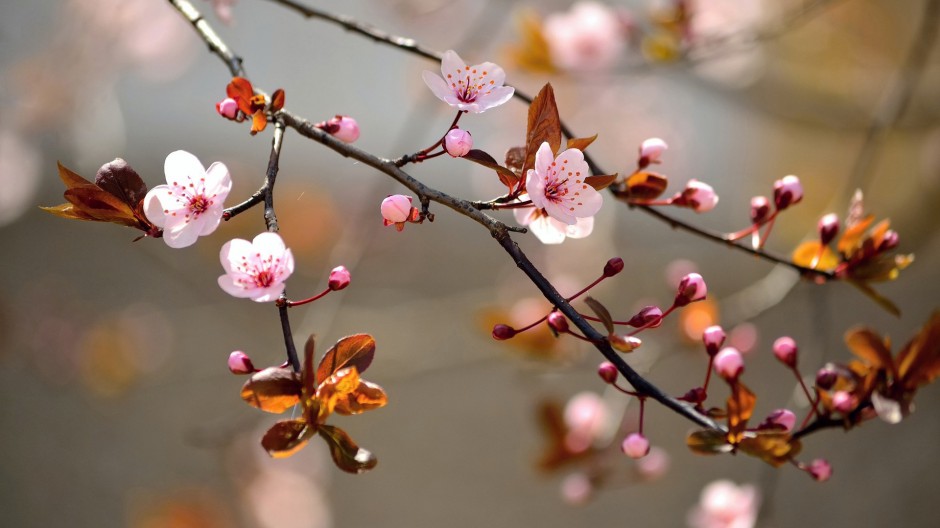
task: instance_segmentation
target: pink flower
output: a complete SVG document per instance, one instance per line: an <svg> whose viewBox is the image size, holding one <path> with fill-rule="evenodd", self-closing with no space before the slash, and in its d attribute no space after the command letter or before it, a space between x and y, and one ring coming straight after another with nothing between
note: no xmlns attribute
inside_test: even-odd
<svg viewBox="0 0 940 528"><path fill-rule="evenodd" d="M824 459L814 459L809 465L807 469L811 476L816 480L820 482L826 482L831 476L832 472L832 468L829 462Z"/></svg>
<svg viewBox="0 0 940 528"><path fill-rule="evenodd" d="M803 189L800 181L798 177L793 175L789 175L779 180L775 181L774 186L774 202L777 209L782 210L801 201L803 194Z"/></svg>
<svg viewBox="0 0 940 528"><path fill-rule="evenodd" d="M702 491L698 505L690 511L686 521L691 528L752 528L755 524L757 519L760 501L760 496L757 488L752 485L744 485L738 486L727 480L717 480L707 485Z"/></svg>
<svg viewBox="0 0 940 528"><path fill-rule="evenodd" d="M686 188L673 199L673 205L688 207L699 213L706 212L712 210L718 202L719 198L712 187L707 184L694 179L691 179L687 184Z"/></svg>
<svg viewBox="0 0 940 528"><path fill-rule="evenodd" d="M647 438L640 433L631 433L622 441L621 448L624 453L631 458L638 459L645 457L650 452L650 444Z"/></svg>
<svg viewBox="0 0 940 528"><path fill-rule="evenodd" d="M328 285L330 290L337 291L344 289L350 284L351 278L349 270L344 266L338 266L331 271L328 280Z"/></svg>
<svg viewBox="0 0 940 528"><path fill-rule="evenodd" d="M586 504L591 498L593 491L593 485L589 477L581 472L576 472L565 477L561 485L561 494L566 503L576 506Z"/></svg>
<svg viewBox="0 0 940 528"><path fill-rule="evenodd" d="M774 341L772 349L773 353L778 360L789 367L792 368L796 367L798 347L794 340L788 336L783 336Z"/></svg>
<svg viewBox="0 0 940 528"><path fill-rule="evenodd" d="M713 356L718 353L720 348L726 339L726 335L722 327L718 325L707 327L703 332L702 339L709 356Z"/></svg>
<svg viewBox="0 0 940 528"><path fill-rule="evenodd" d="M228 361L228 368L233 374L240 375L250 374L257 371L248 355L241 351L233 351L230 355Z"/></svg>
<svg viewBox="0 0 940 528"><path fill-rule="evenodd" d="M327 121L323 129L338 139L346 143L353 143L360 137L360 130L357 121L352 117L340 115L339 114Z"/></svg>
<svg viewBox="0 0 940 528"><path fill-rule="evenodd" d="M784 432L790 432L793 428L796 422L796 415L788 409L777 409L770 413L764 421L760 424L758 428L770 428L780 430Z"/></svg>
<svg viewBox="0 0 940 528"><path fill-rule="evenodd" d="M602 196L591 186L584 181L589 174L589 169L581 151L577 149L567 149L555 158L548 143L543 142L536 153L535 168L528 171L526 178L526 188L530 199L535 207L542 209L552 218L569 225L575 225L579 218L593 217L599 210L602 204Z"/></svg>
<svg viewBox="0 0 940 528"><path fill-rule="evenodd" d="M714 369L721 377L728 381L736 380L740 376L744 369L743 357L739 351L732 347L726 347L717 353L714 360Z"/></svg>
<svg viewBox="0 0 940 528"><path fill-rule="evenodd" d="M843 391L835 391L832 395L832 404L835 410L845 415L849 414L858 406L859 402L857 397L848 391Z"/></svg>
<svg viewBox="0 0 940 528"><path fill-rule="evenodd" d="M445 135L444 142L444 147L448 154L456 158L465 156L473 147L473 141L470 133L459 128L453 128Z"/></svg>
<svg viewBox="0 0 940 528"><path fill-rule="evenodd" d="M654 137L644 140L639 147L638 165L642 168L646 167L650 164L656 164L660 163L661 156L668 148L667 143L662 139Z"/></svg>
<svg viewBox="0 0 940 528"><path fill-rule="evenodd" d="M216 104L217 113L224 117L231 120L236 120L238 116L238 103L232 98L226 98Z"/></svg>
<svg viewBox="0 0 940 528"><path fill-rule="evenodd" d="M383 200L380 207L381 213L383 217L383 222L384 226L395 225L398 231L403 230L405 222L412 222L417 220L419 213L417 209L412 206L412 198L404 195L390 195Z"/></svg>
<svg viewBox="0 0 940 528"><path fill-rule="evenodd" d="M258 234L251 242L241 239L233 239L223 246L220 253L220 261L226 273L218 278L219 285L226 293L239 298L249 298L257 302L275 301L285 289L284 281L290 276L294 269L294 260L291 252L278 234L269 232Z"/></svg>
<svg viewBox="0 0 940 528"><path fill-rule="evenodd" d="M555 13L546 17L542 30L554 65L563 70L597 71L609 69L617 60L624 47L624 38L621 22L616 13L605 5L595 2L577 2L567 13Z"/></svg>
<svg viewBox="0 0 940 528"><path fill-rule="evenodd" d="M477 65L469 66L451 49L443 54L441 66L442 78L429 71L423 71L423 79L436 97L459 110L474 113L480 113L507 102L513 95L515 89L504 85L505 73L502 68L491 62L485 62Z"/></svg>
<svg viewBox="0 0 940 528"><path fill-rule="evenodd" d="M165 174L168 185L157 185L146 194L144 201L144 208L147 218L155 225L164 229L163 239L169 247L178 248L192 245L198 237L208 235L215 231L221 221L225 200L230 192L232 184L228 169L223 163L215 162L206 170L195 156L180 149L168 155L165 161Z"/></svg>
<svg viewBox="0 0 940 528"><path fill-rule="evenodd" d="M568 430L565 440L565 446L573 452L581 452L586 450L601 436L606 432L611 420L611 414L603 399L596 393L586 391L573 396L567 403L563 413L563 418Z"/></svg>
<svg viewBox="0 0 940 528"><path fill-rule="evenodd" d="M544 244L560 244L567 238L579 239L589 236L593 230L594 221L593 217L578 218L574 225L569 225L553 218L542 208L515 208L513 212L516 219L521 225L528 227L537 238ZM525 195L521 198L525 200Z"/></svg>
<svg viewBox="0 0 940 528"><path fill-rule="evenodd" d="M680 307L685 306L692 302L700 301L705 299L707 294L707 286L702 276L697 273L689 273L680 280L677 290L677 294L674 300L674 305Z"/></svg>

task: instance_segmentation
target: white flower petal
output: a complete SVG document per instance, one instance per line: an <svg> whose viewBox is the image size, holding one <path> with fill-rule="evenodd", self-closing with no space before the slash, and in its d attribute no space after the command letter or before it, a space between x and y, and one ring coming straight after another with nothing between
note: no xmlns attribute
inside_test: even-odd
<svg viewBox="0 0 940 528"><path fill-rule="evenodd" d="M543 142L540 146L536 153L535 160L535 170L540 179L544 179L551 169L551 165L555 160L554 154L548 142Z"/></svg>
<svg viewBox="0 0 940 528"><path fill-rule="evenodd" d="M252 247L251 242L243 239L233 239L223 245L220 251L220 261L226 273L233 273L237 269L238 265L243 259L248 257L252 252Z"/></svg>
<svg viewBox="0 0 940 528"><path fill-rule="evenodd" d="M205 168L199 161L197 157L190 153L182 150L171 152L166 158L164 168L167 181L172 185L174 181L178 181L184 178L189 177L197 180L205 176Z"/></svg>
<svg viewBox="0 0 940 528"><path fill-rule="evenodd" d="M167 217L167 221L163 233L163 238L168 247L177 248L187 247L195 243L198 238L199 234L198 230L193 229L192 223L185 220L179 217Z"/></svg>
<svg viewBox="0 0 940 528"><path fill-rule="evenodd" d="M164 212L166 208L163 203L162 198L170 192L170 186L165 185L158 185L148 191L144 200L144 212L149 221L158 227L163 228L165 224L166 217Z"/></svg>
<svg viewBox="0 0 940 528"><path fill-rule="evenodd" d="M545 244L559 244L565 241L566 236L565 229L567 226L548 216L541 215L529 224L529 228L539 241Z"/></svg>
<svg viewBox="0 0 940 528"><path fill-rule="evenodd" d="M594 226L594 216L589 216L591 217L578 218L576 224L567 226L565 232L567 237L575 239L585 238L591 234Z"/></svg>
<svg viewBox="0 0 940 528"><path fill-rule="evenodd" d="M424 81L434 95L444 102L453 105L458 102L453 90L449 86L441 77L429 71L425 70L422 75Z"/></svg>
<svg viewBox="0 0 940 528"><path fill-rule="evenodd" d="M208 196L213 197L220 206L227 197L232 187L232 182L229 170L225 164L220 162L215 162L210 165L205 174L205 192Z"/></svg>
<svg viewBox="0 0 940 528"><path fill-rule="evenodd" d="M454 74L459 72L463 73L466 69L466 64L454 50L448 50L442 55L441 68L442 73L445 78L449 74Z"/></svg>

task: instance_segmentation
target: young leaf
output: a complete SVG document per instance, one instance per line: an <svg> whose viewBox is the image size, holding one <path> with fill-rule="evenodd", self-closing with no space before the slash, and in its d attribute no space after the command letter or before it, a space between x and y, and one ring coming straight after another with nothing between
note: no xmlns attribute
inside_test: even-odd
<svg viewBox="0 0 940 528"><path fill-rule="evenodd" d="M736 445L744 438L747 422L751 418L756 401L756 395L751 391L741 381L737 381L732 384L732 393L727 400L728 418L728 430L727 437L729 444Z"/></svg>
<svg viewBox="0 0 940 528"><path fill-rule="evenodd" d="M496 171L501 182L509 188L510 193L513 189L519 182L519 177L509 169L498 164L498 162L487 153L481 150L476 149L472 149L463 157L466 159Z"/></svg>
<svg viewBox="0 0 940 528"><path fill-rule="evenodd" d="M586 297L585 302L594 312L601 321L608 333L609 334L613 334L615 329L612 318L608 310L597 300L590 297Z"/></svg>
<svg viewBox="0 0 940 528"><path fill-rule="evenodd" d="M626 184L628 191L628 198L639 200L652 200L660 196L665 190L668 184L668 179L664 176L651 172L636 172L627 179Z"/></svg>
<svg viewBox="0 0 940 528"><path fill-rule="evenodd" d="M800 452L802 446L799 440L794 440L788 433L778 432L760 432L753 436L745 436L738 445L739 450L764 461L774 467L779 467L788 462Z"/></svg>
<svg viewBox="0 0 940 528"><path fill-rule="evenodd" d="M260 442L262 446L273 458L285 458L292 455L304 447L315 432L315 428L311 427L303 420L288 420L275 423L265 434Z"/></svg>
<svg viewBox="0 0 940 528"><path fill-rule="evenodd" d="M291 369L276 367L270 367L252 375L243 386L241 393L242 399L252 406L267 412L276 413L282 413L300 402L301 392L301 383L299 374L295 373Z"/></svg>
<svg viewBox="0 0 940 528"><path fill-rule="evenodd" d="M360 474L375 467L378 459L369 451L359 447L344 430L334 426L321 425L317 431L327 442L333 460L337 467L344 471L355 474Z"/></svg>
<svg viewBox="0 0 940 528"><path fill-rule="evenodd" d="M591 144L597 139L598 135L596 134L590 137L580 138L572 138L567 141L566 149L574 148L583 151Z"/></svg>
<svg viewBox="0 0 940 528"><path fill-rule="evenodd" d="M728 442L726 435L722 432L717 430L708 429L691 432L686 440L687 445L695 454L706 455L711 455L732 452L732 447Z"/></svg>
<svg viewBox="0 0 940 528"><path fill-rule="evenodd" d="M524 178L525 174L522 173L522 169L525 162L526 151L525 147L513 147L508 149L505 155L505 166L516 175L519 177Z"/></svg>
<svg viewBox="0 0 940 528"><path fill-rule="evenodd" d="M285 103L285 94L284 90L279 88L272 94L271 103L270 107L272 112L276 112L280 111L283 107Z"/></svg>
<svg viewBox="0 0 940 528"><path fill-rule="evenodd" d="M618 174L610 175L595 175L589 176L584 179L585 183L593 187L597 191L603 190L616 181Z"/></svg>
<svg viewBox="0 0 940 528"><path fill-rule="evenodd" d="M359 414L365 411L385 406L388 399L386 394L380 386L361 379L355 389L348 393L337 399L334 409L338 414L349 415Z"/></svg>
<svg viewBox="0 0 940 528"><path fill-rule="evenodd" d="M834 252L827 246L822 246L818 240L811 240L802 243L794 250L791 257L794 263L804 267L826 271L830 271L835 269L839 262L838 258Z"/></svg>
<svg viewBox="0 0 940 528"><path fill-rule="evenodd" d="M849 330L845 335L844 339L846 344L853 353L868 364L878 369L886 370L892 372L892 378L896 378L897 374L893 359L887 346L883 340L876 334L868 328L855 328Z"/></svg>
<svg viewBox="0 0 940 528"><path fill-rule="evenodd" d="M846 281L854 286L871 299L882 308L896 317L901 317L901 312L899 308L894 302L878 293L876 290L863 281L849 279Z"/></svg>
<svg viewBox="0 0 940 528"><path fill-rule="evenodd" d="M524 178L528 168L534 168L535 154L543 142L548 142L554 154L558 154L561 144L561 124L551 84L547 83L533 100L528 112L528 122L526 140L526 153L525 160L521 173Z"/></svg>
<svg viewBox="0 0 940 528"><path fill-rule="evenodd" d="M95 182L99 187L114 196L134 210L138 210L148 190L146 185L136 171L128 165L126 161L121 158L117 158L111 162L104 165L97 171Z"/></svg>
<svg viewBox="0 0 940 528"><path fill-rule="evenodd" d="M929 321L911 341L899 353L897 361L899 376L904 384L905 388L911 390L921 385L931 382L940 375L940 312L934 312Z"/></svg>
<svg viewBox="0 0 940 528"><path fill-rule="evenodd" d="M375 351L375 342L371 335L365 334L356 334L342 338L326 352L317 369L316 376L317 386L338 370L347 367L355 367L359 374L363 373L372 362Z"/></svg>
<svg viewBox="0 0 940 528"><path fill-rule="evenodd" d="M236 77L226 86L226 92L228 96L236 101L240 110L247 115L251 115L255 112L251 107L251 100L254 95L254 91L250 82L246 79L240 77Z"/></svg>
<svg viewBox="0 0 940 528"><path fill-rule="evenodd" d="M316 338L316 334L311 334L305 343L304 350L304 360L301 377L303 398L306 399L312 398L316 393L317 387L319 384L314 368L315 342Z"/></svg>

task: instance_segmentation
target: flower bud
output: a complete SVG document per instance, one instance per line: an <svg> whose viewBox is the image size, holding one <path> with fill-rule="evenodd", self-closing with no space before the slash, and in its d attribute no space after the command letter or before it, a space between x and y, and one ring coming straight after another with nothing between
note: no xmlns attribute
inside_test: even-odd
<svg viewBox="0 0 940 528"><path fill-rule="evenodd" d="M640 168L644 168L653 163L660 163L660 159L664 151L667 150L668 146L665 141L659 138L650 138L643 141L639 148L639 153L638 164Z"/></svg>
<svg viewBox="0 0 940 528"><path fill-rule="evenodd" d="M576 472L565 477L561 485L561 494L564 501L568 504L576 506L585 504L590 500L593 493L593 485L589 477L581 472Z"/></svg>
<svg viewBox="0 0 940 528"><path fill-rule="evenodd" d="M643 457L636 462L636 471L644 478L648 480L654 480L662 477L667 473L670 465L670 458L668 453L662 449L655 446L651 447L647 456Z"/></svg>
<svg viewBox="0 0 940 528"><path fill-rule="evenodd" d="M555 332L560 333L566 333L569 329L568 321L563 314L557 311L552 311L547 318L547 323Z"/></svg>
<svg viewBox="0 0 940 528"><path fill-rule="evenodd" d="M328 121L323 129L338 139L346 143L353 143L359 138L360 132L357 121L353 117L337 115Z"/></svg>
<svg viewBox="0 0 940 528"><path fill-rule="evenodd" d="M750 205L750 217L752 224L759 224L766 220L770 212L770 204L768 199L763 196L756 196L751 198Z"/></svg>
<svg viewBox="0 0 940 528"><path fill-rule="evenodd" d="M714 325L707 328L703 331L702 338L707 352L709 356L715 356L718 352L726 339L726 335L722 327L718 325Z"/></svg>
<svg viewBox="0 0 940 528"><path fill-rule="evenodd" d="M688 207L699 213L710 211L715 207L719 200L718 196L710 185L691 178L687 184L686 188L673 199L673 205Z"/></svg>
<svg viewBox="0 0 940 528"><path fill-rule="evenodd" d="M835 237L838 233L840 228L840 222L838 216L834 213L830 213L823 216L819 221L817 226L821 244L824 245L828 245Z"/></svg>
<svg viewBox="0 0 940 528"><path fill-rule="evenodd" d="M618 274L623 270L624 266L624 261L619 257L614 257L609 260L605 265L603 272L603 277L612 277Z"/></svg>
<svg viewBox="0 0 940 528"><path fill-rule="evenodd" d="M216 104L216 109L219 114L224 117L231 120L235 120L238 114L238 103L232 98L226 98Z"/></svg>
<svg viewBox="0 0 940 528"><path fill-rule="evenodd" d="M884 234L881 241L878 246L877 251L880 252L885 252L895 248L899 242L899 236L897 232L889 229Z"/></svg>
<svg viewBox="0 0 940 528"><path fill-rule="evenodd" d="M803 194L803 189L800 181L798 177L793 175L789 175L779 180L775 181L774 186L774 203L777 210L782 210L801 201Z"/></svg>
<svg viewBox="0 0 940 528"><path fill-rule="evenodd" d="M233 374L240 375L246 375L257 371L248 355L241 351L233 351L228 358L228 368Z"/></svg>
<svg viewBox="0 0 940 528"><path fill-rule="evenodd" d="M791 411L787 409L777 409L770 413L767 417L758 427L758 429L773 429L780 430L783 432L790 432L793 428L796 422L796 415Z"/></svg>
<svg viewBox="0 0 940 528"><path fill-rule="evenodd" d="M772 348L775 356L779 361L791 368L796 368L798 348L794 340L788 336L777 338L774 343Z"/></svg>
<svg viewBox="0 0 940 528"><path fill-rule="evenodd" d="M707 289L705 281L699 273L690 273L681 279L678 288L677 294L673 304L678 307L685 306L692 302L699 301L706 298Z"/></svg>
<svg viewBox="0 0 940 528"><path fill-rule="evenodd" d="M494 339L499 340L504 340L509 339L515 336L517 332L514 328L504 324L496 324L493 328L492 335Z"/></svg>
<svg viewBox="0 0 940 528"><path fill-rule="evenodd" d="M405 222L411 217L412 204L412 198L404 195L390 195L383 200L381 204L381 213L384 219L386 225L401 223Z"/></svg>
<svg viewBox="0 0 940 528"><path fill-rule="evenodd" d="M858 405L858 397L847 391L836 391L832 396L832 403L834 409L844 415L851 413Z"/></svg>
<svg viewBox="0 0 940 528"><path fill-rule="evenodd" d="M660 326L662 323L663 313L661 309L654 305L650 305L643 308L628 321L628 325L638 328L642 327L653 328Z"/></svg>
<svg viewBox="0 0 940 528"><path fill-rule="evenodd" d="M329 276L328 286L331 290L336 291L344 289L350 284L351 278L349 270L343 266L338 266L332 270Z"/></svg>
<svg viewBox="0 0 940 528"><path fill-rule="evenodd" d="M714 369L719 375L727 381L731 381L735 380L743 373L744 367L743 358L740 352L736 349L732 347L726 347L717 353L714 359Z"/></svg>
<svg viewBox="0 0 940 528"><path fill-rule="evenodd" d="M457 128L453 128L444 136L444 145L445 149L449 155L456 158L465 156L473 147L473 142L471 134L467 131Z"/></svg>
<svg viewBox="0 0 940 528"><path fill-rule="evenodd" d="M642 345L642 341L638 338L633 336L623 336L616 334L612 334L608 336L608 340L613 348L618 351L624 353L629 353L640 347Z"/></svg>
<svg viewBox="0 0 940 528"><path fill-rule="evenodd" d="M605 383L612 384L616 382L618 375L618 371L616 367L611 363L605 361L600 364L597 371L599 376Z"/></svg>
<svg viewBox="0 0 940 528"><path fill-rule="evenodd" d="M816 387L822 390L828 390L833 387L838 378L838 373L831 365L827 365L817 371L815 383L816 383Z"/></svg>
<svg viewBox="0 0 940 528"><path fill-rule="evenodd" d="M647 438L640 433L631 433L622 441L621 448L624 453L631 458L636 459L642 458L648 454L650 450L650 444Z"/></svg>
<svg viewBox="0 0 940 528"><path fill-rule="evenodd" d="M814 479L820 482L825 482L831 477L832 471L831 465L825 459L816 459L811 462L807 468L807 470Z"/></svg>

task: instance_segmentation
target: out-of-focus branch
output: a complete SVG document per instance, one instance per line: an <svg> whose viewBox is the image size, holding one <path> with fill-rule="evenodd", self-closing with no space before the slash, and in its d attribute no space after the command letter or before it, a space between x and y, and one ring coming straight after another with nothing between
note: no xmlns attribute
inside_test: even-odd
<svg viewBox="0 0 940 528"><path fill-rule="evenodd" d="M192 24L194 28L208 46L210 51L218 56L228 68L233 77L240 76L245 76L245 71L243 67L241 58L233 53L191 3L185 0L169 0L170 3Z"/></svg>

